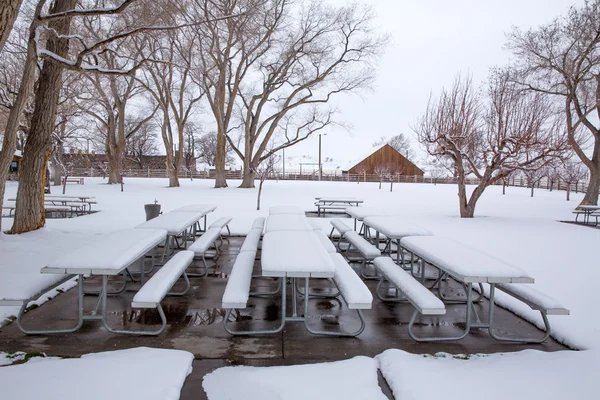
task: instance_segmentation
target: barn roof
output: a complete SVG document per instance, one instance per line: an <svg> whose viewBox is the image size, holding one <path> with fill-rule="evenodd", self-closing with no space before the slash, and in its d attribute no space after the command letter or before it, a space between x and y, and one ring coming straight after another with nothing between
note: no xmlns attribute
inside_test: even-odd
<svg viewBox="0 0 600 400"><path fill-rule="evenodd" d="M371 148L363 152L357 157L349 161L348 162L342 169L342 171L346 172L347 171L361 162L366 159L374 153L378 151L386 145L388 143L385 143L380 145L371 147Z"/></svg>

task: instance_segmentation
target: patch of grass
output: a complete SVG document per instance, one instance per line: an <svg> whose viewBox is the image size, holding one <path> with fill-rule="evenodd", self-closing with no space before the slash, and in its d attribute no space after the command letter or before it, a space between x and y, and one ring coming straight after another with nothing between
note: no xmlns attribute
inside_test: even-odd
<svg viewBox="0 0 600 400"><path fill-rule="evenodd" d="M40 357L45 358L47 354L40 352L27 352L29 353L21 352L7 352L6 358L10 360L12 360L13 364L22 364L27 362L31 359L36 357Z"/></svg>
<svg viewBox="0 0 600 400"><path fill-rule="evenodd" d="M40 306L36 304L32 304L32 305L26 308L25 312L28 312L39 307Z"/></svg>

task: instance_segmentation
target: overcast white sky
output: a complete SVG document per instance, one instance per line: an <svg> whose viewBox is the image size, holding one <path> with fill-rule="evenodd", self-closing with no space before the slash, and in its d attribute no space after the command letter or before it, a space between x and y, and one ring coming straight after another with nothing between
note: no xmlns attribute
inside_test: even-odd
<svg viewBox="0 0 600 400"><path fill-rule="evenodd" d="M431 92L438 94L442 87L449 87L458 72L470 72L475 82L485 81L490 67L508 64L510 54L503 49L506 35L514 25L524 29L534 28L566 13L570 6L584 4L582 0L362 0L359 2L373 5L377 16L377 25L383 33L389 34L391 39L380 62L378 78L372 92L342 98L338 101L339 119L352 125L351 133L335 128L327 129L327 135L322 138L322 156L334 158L333 167L340 165L343 169L349 160L353 160L370 147L373 141L382 136L391 136L402 132L410 136L419 155L423 154L420 150L410 127L423 112ZM310 155L317 159L318 151L318 137L313 137L286 151L286 156ZM299 161L292 158L285 164L289 167ZM328 0L332 3L342 5L347 3L341 0Z"/></svg>

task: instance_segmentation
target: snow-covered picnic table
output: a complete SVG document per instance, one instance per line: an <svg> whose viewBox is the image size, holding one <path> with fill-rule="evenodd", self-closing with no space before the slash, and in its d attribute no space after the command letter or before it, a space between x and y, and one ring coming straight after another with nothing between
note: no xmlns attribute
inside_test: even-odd
<svg viewBox="0 0 600 400"><path fill-rule="evenodd" d="M162 229L167 231L167 237L165 243L162 260L164 261L165 255L169 256L176 246L176 237L181 234L183 235L183 248L187 248L188 236L190 234L192 239L196 236L197 226L200 220L206 216L208 208L200 211L173 211L159 216L136 226L135 229Z"/></svg>
<svg viewBox="0 0 600 400"><path fill-rule="evenodd" d="M396 241L397 247L397 263L400 263L402 257L402 253L400 245L400 241L403 237L412 236L429 236L433 234L431 232L413 223L407 221L405 217L392 216L380 217L366 217L362 220L365 227L365 236L369 237L369 228L376 230L375 243L378 245L380 234L384 234L387 239L386 250L389 245L389 252L392 253L391 242L392 240Z"/></svg>
<svg viewBox="0 0 600 400"><path fill-rule="evenodd" d="M47 333L65 333L77 331L82 325L84 320L101 320L106 327L107 315L106 302L108 277L120 274L137 261L141 260L140 271L143 279L145 255L165 240L168 232L158 229L126 229L103 235L93 242L82 246L57 259L41 269L41 273L50 274L78 275L78 322L73 328L54 330L49 329L37 331L28 330L22 327L21 320L28 302L24 301L17 319L20 328L26 333L42 334ZM99 294L97 305L92 314L84 315L84 275L102 275L102 288ZM96 310L101 305L101 315L97 315ZM127 279L124 273L124 282L123 291Z"/></svg>
<svg viewBox="0 0 600 400"><path fill-rule="evenodd" d="M291 214L276 214L268 216L266 223L265 232L282 231L313 231L313 226L309 223L307 218L303 215Z"/></svg>
<svg viewBox="0 0 600 400"><path fill-rule="evenodd" d="M217 205L211 204L189 204L191 205L183 206L171 211L172 212L199 212L203 214L203 227L201 230L198 224L198 230L206 231L207 221L207 215L212 212L216 210Z"/></svg>
<svg viewBox="0 0 600 400"><path fill-rule="evenodd" d="M594 214L598 211L600 211L600 206L594 205L580 205L572 212L576 214L576 217L575 222L579 222L578 221L579 214L583 214L583 223L585 224L589 224L589 220L593 213L594 217L598 214ZM596 222L598 222L598 218L596 217Z"/></svg>
<svg viewBox="0 0 600 400"><path fill-rule="evenodd" d="M383 216L387 216L394 215L388 210L384 210L376 208L362 207L349 207L345 209L345 213L351 216L354 220L354 229L356 232L357 226L357 221L362 222L365 218L370 217ZM362 233L364 228L365 227L361 226L359 233Z"/></svg>
<svg viewBox="0 0 600 400"><path fill-rule="evenodd" d="M322 210L324 212L328 210L339 210L344 211L346 207L351 206L358 206L363 203L363 200L357 199L353 197L333 197L315 197L315 204L317 207L318 215L320 218Z"/></svg>
<svg viewBox="0 0 600 400"><path fill-rule="evenodd" d="M304 215L304 213L299 207L293 206L284 205L282 206L276 206L270 207L269 212L270 215L287 214Z"/></svg>
<svg viewBox="0 0 600 400"><path fill-rule="evenodd" d="M425 341L457 340L465 337L469 332L471 328L487 328L492 337L496 338L492 330L494 319L495 302L494 298L496 285L503 284L531 284L535 281L525 271L497 258L448 238L433 236L411 236L400 239L401 247L421 259L421 273L425 274L425 262L439 269L440 273L432 288L437 287L439 296L443 301L458 302L465 302L465 297L459 297L450 299L442 294L441 281L449 276L464 286L466 291L466 323L464 333L455 337L418 337L412 332L412 328L416 314L412 317L409 327L409 333L414 340ZM483 283L489 284L489 305L487 321L481 321L474 307L473 292L473 284L479 284L479 290L483 292Z"/></svg>
<svg viewBox="0 0 600 400"><path fill-rule="evenodd" d="M320 232L310 230L287 230L267 231L263 237L261 257L262 275L281 278L281 308L282 312L280 326L274 330L264 331L228 332L238 334L277 333L283 330L286 322L303 322L307 330L312 334L327 335L356 336L363 331L365 324L360 308L371 308L372 296L370 292L341 256L335 253L329 254L317 236ZM354 332L340 332L318 331L311 328L308 323L309 319L308 303L310 290L309 278L334 278L337 285L349 308L356 309L360 318L361 324L359 329ZM304 314L299 316L297 310L297 281L300 277L304 279ZM287 292L286 278L291 278L292 284L292 315L288 316L286 308ZM272 215L267 220L267 227L270 219L282 215Z"/></svg>

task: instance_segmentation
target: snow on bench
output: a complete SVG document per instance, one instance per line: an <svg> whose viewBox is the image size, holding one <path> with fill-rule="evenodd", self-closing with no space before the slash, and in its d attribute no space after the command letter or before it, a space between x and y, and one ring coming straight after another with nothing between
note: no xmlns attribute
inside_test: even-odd
<svg viewBox="0 0 600 400"><path fill-rule="evenodd" d="M232 218L233 217L227 216L218 219L209 226L209 229L218 228L220 231L224 228L226 228L228 232L228 235L232 235L231 234L228 224L231 222Z"/></svg>
<svg viewBox="0 0 600 400"><path fill-rule="evenodd" d="M347 225L340 219L332 219L330 222L332 226L332 229L329 236L332 237L335 230L337 230L340 234L341 238L344 234L352 229Z"/></svg>
<svg viewBox="0 0 600 400"><path fill-rule="evenodd" d="M530 286L514 284L499 284L495 287L530 306L532 309L537 310L548 315L569 315L570 311L557 301L545 294Z"/></svg>
<svg viewBox="0 0 600 400"><path fill-rule="evenodd" d="M252 228L247 235L240 249L240 252L248 251L252 251L256 252L262 235L262 228Z"/></svg>
<svg viewBox="0 0 600 400"><path fill-rule="evenodd" d="M185 271L192 261L195 254L191 251L185 250L177 253L148 280L136 294L133 299L131 304L133 308L158 308L160 303L181 275L186 276ZM180 294L185 294L186 290Z"/></svg>
<svg viewBox="0 0 600 400"><path fill-rule="evenodd" d="M187 249L193 251L197 255L205 255L212 246L220 236L221 229L217 227L213 227L208 229L204 234L194 241Z"/></svg>
<svg viewBox="0 0 600 400"><path fill-rule="evenodd" d="M209 255L209 250L214 244L215 249L215 253L213 257L212 257L215 261L219 256L219 249L215 241L221 237L221 228L215 227L209 229L204 233L189 246L188 250L192 251L195 255L201 257L205 271L199 275L193 274L195 275L189 274L191 276L205 276L208 272L208 266L205 258Z"/></svg>
<svg viewBox="0 0 600 400"><path fill-rule="evenodd" d="M261 229L261 232L263 229L265 224L266 218L263 217L259 217L255 219L252 226L252 229L256 229L257 228Z"/></svg>
<svg viewBox="0 0 600 400"><path fill-rule="evenodd" d="M320 224L316 221L312 219L308 219L309 224L311 225L312 229L318 231L322 230L322 228Z"/></svg>
<svg viewBox="0 0 600 400"><path fill-rule="evenodd" d="M381 256L381 251L370 243L356 232L354 231L348 231L344 234L344 238L361 253L366 260L372 260L377 257ZM347 249L350 250L350 248Z"/></svg>
<svg viewBox="0 0 600 400"><path fill-rule="evenodd" d="M242 309L247 307L247 303L249 298L252 273L255 261L256 253L255 251L241 251L236 258L231 271L222 299L222 307L226 309Z"/></svg>
<svg viewBox="0 0 600 400"><path fill-rule="evenodd" d="M347 304L349 309L371 309L373 297L369 289L340 254L336 253L330 255L335 267L335 271L334 280Z"/></svg>
<svg viewBox="0 0 600 400"><path fill-rule="evenodd" d="M167 322L165 314L160 303L181 276L184 277L186 284L185 290L181 292L171 292L172 295L184 295L189 289L190 283L185 271L192 261L194 256L193 251L181 251L174 256L153 275L142 287L135 295L131 304L132 308L156 308L161 318L161 325L159 329L155 330L136 330L110 329L110 332L116 333L140 335L158 335L166 329Z"/></svg>
<svg viewBox="0 0 600 400"><path fill-rule="evenodd" d="M418 281L405 271L389 257L379 257L374 260L374 265L382 274L382 280L386 279L395 285L404 295L408 301L412 304L416 311L424 315L442 315L446 313L444 303ZM377 290L377 295L383 301L387 300L380 296Z"/></svg>

